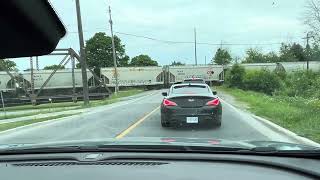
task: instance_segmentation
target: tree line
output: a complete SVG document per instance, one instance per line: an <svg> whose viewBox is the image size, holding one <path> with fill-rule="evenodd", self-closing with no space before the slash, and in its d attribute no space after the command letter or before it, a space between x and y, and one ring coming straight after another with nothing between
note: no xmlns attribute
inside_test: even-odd
<svg viewBox="0 0 320 180"><path fill-rule="evenodd" d="M250 48L246 50L245 56L240 63L266 63L287 62L308 61L320 61L320 51L319 44L314 43L310 46L304 47L298 43L282 43L280 47L278 53L273 51L265 53L261 49L257 48ZM218 48L212 60L212 63L223 65L238 61L238 59L232 57L230 51L227 49Z"/></svg>

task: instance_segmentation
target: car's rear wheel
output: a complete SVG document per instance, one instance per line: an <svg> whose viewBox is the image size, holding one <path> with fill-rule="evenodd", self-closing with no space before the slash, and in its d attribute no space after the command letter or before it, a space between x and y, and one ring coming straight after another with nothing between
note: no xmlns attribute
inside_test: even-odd
<svg viewBox="0 0 320 180"><path fill-rule="evenodd" d="M162 127L170 127L170 124L166 121L165 120L165 119L162 115L161 118L161 123Z"/></svg>
<svg viewBox="0 0 320 180"><path fill-rule="evenodd" d="M222 119L221 121L222 117L221 115L218 115L216 120L215 125L217 127L221 127L222 123Z"/></svg>
<svg viewBox="0 0 320 180"><path fill-rule="evenodd" d="M210 123L210 127L213 128L221 127L222 123L221 119L221 115L216 116L213 120L214 121Z"/></svg>
<svg viewBox="0 0 320 180"><path fill-rule="evenodd" d="M215 123L216 128L217 127L221 127L222 123L221 120Z"/></svg>

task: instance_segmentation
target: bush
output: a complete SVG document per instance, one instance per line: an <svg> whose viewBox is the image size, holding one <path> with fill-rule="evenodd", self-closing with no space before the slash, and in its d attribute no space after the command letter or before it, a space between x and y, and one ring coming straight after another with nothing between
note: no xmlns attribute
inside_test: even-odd
<svg viewBox="0 0 320 180"><path fill-rule="evenodd" d="M278 93L282 95L293 97L298 96L307 98L312 97L316 98L320 98L320 91L319 93L320 85L320 74L316 72L309 71L305 71L301 70L303 71L298 71L288 74L286 78L284 84L284 88Z"/></svg>
<svg viewBox="0 0 320 180"><path fill-rule="evenodd" d="M242 88L243 86L243 80L245 75L245 71L244 67L243 67L238 64L234 64L231 69L229 73L228 71L226 78L227 84L229 87L233 87Z"/></svg>
<svg viewBox="0 0 320 180"><path fill-rule="evenodd" d="M264 70L251 71L247 71L247 72L245 75L243 83L243 88L247 90L251 90L259 92L262 92L266 94L271 95L277 90L281 87L280 79L276 74L269 71L270 70L262 69Z"/></svg>

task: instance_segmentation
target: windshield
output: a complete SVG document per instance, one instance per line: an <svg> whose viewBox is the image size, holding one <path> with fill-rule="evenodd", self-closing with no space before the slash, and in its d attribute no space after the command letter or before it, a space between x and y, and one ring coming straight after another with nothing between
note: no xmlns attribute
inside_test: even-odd
<svg viewBox="0 0 320 180"><path fill-rule="evenodd" d="M204 81L202 80L196 79L192 80L194 79L187 79L189 80L184 80L184 82L188 82L199 83L204 83Z"/></svg>
<svg viewBox="0 0 320 180"><path fill-rule="evenodd" d="M320 25L320 0L261 0L224 1L216 0L190 1L178 0L151 1L147 0L131 1L80 0L70 1L50 0L51 4L68 31L55 50L49 55L19 58L0 59L0 147L7 147L13 144L34 146L45 143L98 142L102 144L109 142L129 143L135 145L155 143L175 143L182 145L245 147L277 146L287 150L297 150L298 145L319 147L320 139L320 39L319 31Z"/></svg>
<svg viewBox="0 0 320 180"><path fill-rule="evenodd" d="M196 85L180 85L182 86L177 86L173 87L172 92L174 94L195 94L208 93L210 92L208 88L206 86Z"/></svg>

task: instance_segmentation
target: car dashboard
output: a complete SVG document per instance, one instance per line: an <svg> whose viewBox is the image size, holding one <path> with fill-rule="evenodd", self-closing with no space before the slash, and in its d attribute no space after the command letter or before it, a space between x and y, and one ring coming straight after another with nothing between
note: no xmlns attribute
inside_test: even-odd
<svg viewBox="0 0 320 180"><path fill-rule="evenodd" d="M67 153L45 154L11 155L0 156L0 169L1 179L30 179L34 180L39 179L43 180L72 179L82 180L107 179L115 179L120 180L131 179L149 179L158 180L189 179L199 180L208 179L257 179L261 180L266 179L279 179L283 180L288 179L292 180L297 179L320 179L320 160L314 159L296 158L246 155L218 154L175 153L135 153L113 152L101 153L94 152L90 153Z"/></svg>

